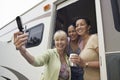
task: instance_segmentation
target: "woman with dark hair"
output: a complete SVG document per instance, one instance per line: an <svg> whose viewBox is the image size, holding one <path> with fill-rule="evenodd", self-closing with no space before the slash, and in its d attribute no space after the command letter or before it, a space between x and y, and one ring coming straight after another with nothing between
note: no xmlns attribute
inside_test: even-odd
<svg viewBox="0 0 120 80"><path fill-rule="evenodd" d="M79 43L79 45L81 52L79 56L75 56L77 55L71 57L70 60L74 63L75 63L84 68L84 80L100 80L100 76L99 61L99 51L98 42L98 38L97 34L91 34L90 32L90 28L91 30L94 28L91 28L90 21L88 19L84 18L80 18L76 20L76 30L77 34L81 37L81 39Z"/></svg>
<svg viewBox="0 0 120 80"><path fill-rule="evenodd" d="M70 25L68 28L68 38L69 36L68 42L67 53L70 58L70 55L74 53L75 54L79 55L80 53L80 49L78 43L80 39L80 38L77 33L75 29L75 26L74 25ZM71 80L83 80L83 69L81 67L77 66L71 66Z"/></svg>

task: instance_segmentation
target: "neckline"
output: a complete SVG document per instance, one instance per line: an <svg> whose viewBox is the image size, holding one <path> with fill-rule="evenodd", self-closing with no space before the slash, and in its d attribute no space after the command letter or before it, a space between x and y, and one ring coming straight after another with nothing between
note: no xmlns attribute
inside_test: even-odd
<svg viewBox="0 0 120 80"><path fill-rule="evenodd" d="M81 51L83 51L86 47L86 46L88 43L91 37L91 35L90 35L86 42L84 46L83 45L83 40L80 41L80 46L79 46Z"/></svg>

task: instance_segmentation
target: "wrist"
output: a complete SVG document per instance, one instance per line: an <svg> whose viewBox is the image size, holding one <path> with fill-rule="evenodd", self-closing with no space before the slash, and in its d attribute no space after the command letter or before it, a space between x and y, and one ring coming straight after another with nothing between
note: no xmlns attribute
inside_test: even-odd
<svg viewBox="0 0 120 80"><path fill-rule="evenodd" d="M22 53L26 53L26 49L25 48L21 48L18 50Z"/></svg>

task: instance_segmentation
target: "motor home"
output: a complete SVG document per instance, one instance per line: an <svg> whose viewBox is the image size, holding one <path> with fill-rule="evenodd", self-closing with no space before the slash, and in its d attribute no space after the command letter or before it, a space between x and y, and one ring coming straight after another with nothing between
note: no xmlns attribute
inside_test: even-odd
<svg viewBox="0 0 120 80"><path fill-rule="evenodd" d="M29 34L29 38L26 46L27 48L31 53L31 54L35 56L40 54L47 49L52 48L53 48L54 45L53 40L53 35L55 31L61 29L67 32L67 28L76 18L80 16L82 17L86 17L91 20L91 25L93 26L95 30L93 31L98 33L99 47L99 54L100 68L100 72L101 80L120 80L120 29L120 0L43 0L43 1L39 3L29 10L24 13L20 15L22 22L22 24L25 29ZM27 62L20 54L18 50L17 51L13 43L13 36L14 32L18 31L16 20L15 19L10 22L1 28L0 29L0 80L40 80L40 76L44 71L44 66L42 67L34 67L28 63Z"/></svg>

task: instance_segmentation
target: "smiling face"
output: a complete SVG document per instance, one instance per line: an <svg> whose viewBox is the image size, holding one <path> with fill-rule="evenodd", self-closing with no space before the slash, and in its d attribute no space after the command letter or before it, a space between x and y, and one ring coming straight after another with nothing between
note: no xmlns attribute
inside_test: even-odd
<svg viewBox="0 0 120 80"><path fill-rule="evenodd" d="M61 51L63 52L65 49L67 45L67 34L63 31L59 30L61 31L57 31L54 36L55 44L56 49L57 47L58 52Z"/></svg>
<svg viewBox="0 0 120 80"><path fill-rule="evenodd" d="M87 34L89 34L90 25L88 25L85 19L78 19L76 22L76 33L77 31L78 35L83 36Z"/></svg>
<svg viewBox="0 0 120 80"><path fill-rule="evenodd" d="M68 35L72 41L76 40L78 37L78 35L76 31L74 25L73 27L72 25L68 27Z"/></svg>

